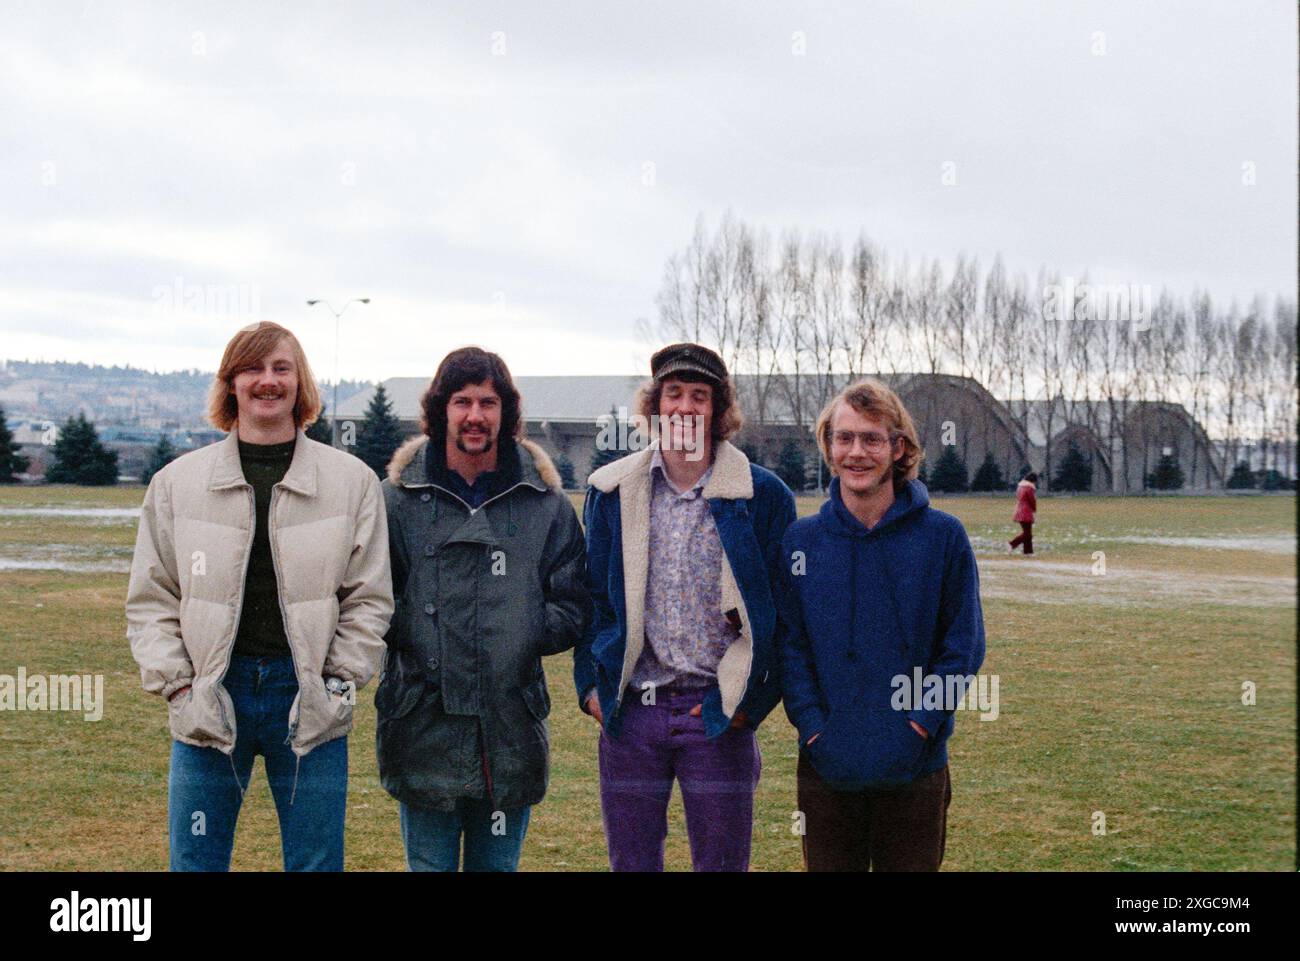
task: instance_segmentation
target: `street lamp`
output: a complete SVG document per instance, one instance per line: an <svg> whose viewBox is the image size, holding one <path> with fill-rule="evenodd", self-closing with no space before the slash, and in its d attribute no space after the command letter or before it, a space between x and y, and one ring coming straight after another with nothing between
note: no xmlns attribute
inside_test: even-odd
<svg viewBox="0 0 1300 961"><path fill-rule="evenodd" d="M336 318L336 347L333 392L333 398L331 408L332 445L337 448L339 444L337 413L337 391L339 379L339 347L340 323L342 315L352 303L370 304L370 298L354 298L343 305L341 309L335 310L329 302L319 299L310 299L305 302L310 307L319 304L324 304Z"/></svg>

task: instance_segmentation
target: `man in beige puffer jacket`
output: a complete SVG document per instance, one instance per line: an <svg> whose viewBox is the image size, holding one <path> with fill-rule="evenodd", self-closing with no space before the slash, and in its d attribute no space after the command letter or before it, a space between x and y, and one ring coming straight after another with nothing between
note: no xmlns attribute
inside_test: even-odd
<svg viewBox="0 0 1300 961"><path fill-rule="evenodd" d="M285 870L342 870L347 768L346 742L357 691L376 673L385 651L384 638L393 610L386 516L377 476L358 458L308 439L302 430L321 411L318 390L297 339L280 325L263 322L241 330L227 347L212 390L209 419L230 434L225 440L182 456L154 475L142 508L126 603L129 639L146 690L167 697L173 744L168 792L172 870L227 870L237 817L256 754L262 754L280 818Z"/></svg>

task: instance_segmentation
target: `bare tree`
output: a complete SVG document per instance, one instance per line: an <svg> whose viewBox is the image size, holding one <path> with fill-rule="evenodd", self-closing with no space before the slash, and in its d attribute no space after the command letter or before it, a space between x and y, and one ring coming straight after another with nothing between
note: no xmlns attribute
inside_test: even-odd
<svg viewBox="0 0 1300 961"><path fill-rule="evenodd" d="M1258 326L1258 318L1251 307L1240 319L1234 303L1224 320L1224 329L1216 372L1218 376L1224 422L1224 435L1228 463L1235 464L1239 458L1242 438L1243 399L1244 385L1249 369L1249 363Z"/></svg>
<svg viewBox="0 0 1300 961"><path fill-rule="evenodd" d="M709 244L704 218L702 214L696 220L692 241L682 253L671 255L666 264L657 303L659 319L657 340L683 340L702 343L709 322L707 318L710 263Z"/></svg>
<svg viewBox="0 0 1300 961"><path fill-rule="evenodd" d="M758 424L767 424L769 417L769 401L774 383L782 364L782 348L784 331L773 315L772 292L772 273L768 265L769 247L766 232L752 235L751 265L744 278L743 300L752 321L748 328L747 364L755 375L753 394L747 407Z"/></svg>
<svg viewBox="0 0 1300 961"><path fill-rule="evenodd" d="M1081 297L1082 286L1088 283L1086 273L1080 286L1075 288L1074 294L1065 305L1063 326L1058 335L1063 341L1061 356L1062 366L1061 377L1066 423L1082 424L1095 433L1097 429L1095 406L1092 402L1091 389L1093 344L1096 337L1096 327L1093 314Z"/></svg>
<svg viewBox="0 0 1300 961"><path fill-rule="evenodd" d="M1006 305L997 340L1002 367L1006 372L1007 397L1022 438L1029 438L1030 399L1028 395L1028 376L1030 357L1029 343L1033 301L1027 278L1021 273L1007 288ZM1008 476L1017 473L1024 465L1008 465Z"/></svg>
<svg viewBox="0 0 1300 961"><path fill-rule="evenodd" d="M947 288L943 316L943 331L946 348L955 365L955 372L964 377L972 376L972 361L977 333L975 329L978 289L978 266L975 260L968 260L960 253Z"/></svg>
<svg viewBox="0 0 1300 961"><path fill-rule="evenodd" d="M887 282L888 295L885 313L885 343L889 346L885 353L889 374L896 376L902 372L911 372L915 370L915 352L910 326L910 302L912 298L910 291L910 275L908 261L906 257L892 272Z"/></svg>
<svg viewBox="0 0 1300 961"><path fill-rule="evenodd" d="M839 244L823 236L811 237L807 247L805 276L810 308L807 340L811 365L814 370L809 408L819 412L834 394L836 368L842 357L847 362L847 345L844 333L844 263Z"/></svg>
<svg viewBox="0 0 1300 961"><path fill-rule="evenodd" d="M1245 312L1216 310L1208 294L1196 292L1185 302L1162 290L1148 330L1136 330L1126 318L1081 312L1079 296L1045 311L1046 286L1057 277L1040 270L1036 291L1023 274L1010 281L999 255L984 278L975 259L959 254L948 277L939 261L923 258L913 271L906 257L892 265L885 251L860 234L846 255L838 240L787 232L776 243L727 212L712 233L700 215L688 245L667 258L657 299L657 324L638 320L637 329L646 340L689 340L712 345L734 371L758 375L745 383L744 405L755 425L788 419L805 426L846 376L919 374L968 376L1007 401L1022 438L1043 429L1047 484L1057 455L1054 436L1064 424L1085 424L1108 450L1114 488L1127 491L1130 474L1149 473L1153 449L1182 445L1182 433L1163 404L1177 403L1222 444L1229 466L1238 459L1243 443L1259 442L1258 466L1293 473L1295 452L1296 340L1294 301L1277 299L1269 316L1260 297ZM1188 477L1212 482L1216 456L1193 439ZM925 426L935 424L934 391L926 391L918 419ZM985 448L992 449L993 422L985 422ZM1007 463L1009 474L1023 465Z"/></svg>
<svg viewBox="0 0 1300 961"><path fill-rule="evenodd" d="M1040 295L1033 320L1034 332L1030 342L1030 354L1033 373L1040 386L1043 403L1036 409L1045 440L1045 466L1042 486L1050 489L1053 458L1053 444L1056 425L1062 418L1066 352L1069 326L1065 315L1073 312L1073 302L1067 304L1060 296L1052 297L1048 289L1061 287L1059 277L1040 268L1038 286Z"/></svg>
<svg viewBox="0 0 1300 961"><path fill-rule="evenodd" d="M855 244L850 264L849 287L849 316L847 337L848 373L853 380L862 375L879 373L883 370L890 295L882 253L861 234Z"/></svg>
<svg viewBox="0 0 1300 961"><path fill-rule="evenodd" d="M1278 297L1276 302L1274 319L1276 336L1273 357L1273 395L1276 399L1274 434L1281 446L1281 470L1285 477L1293 476L1295 465L1297 410L1297 315L1295 302Z"/></svg>
<svg viewBox="0 0 1300 961"><path fill-rule="evenodd" d="M1179 356L1179 371L1183 385L1182 393L1193 421L1208 425L1210 397L1210 370L1216 350L1217 336L1212 303L1208 293L1195 293L1193 297L1182 350ZM1194 478L1198 469L1199 447L1193 444L1189 478ZM1212 471L1208 452L1205 467L1206 486L1211 483Z"/></svg>
<svg viewBox="0 0 1300 961"><path fill-rule="evenodd" d="M1167 290L1163 288L1153 311L1151 327L1148 333L1148 347L1152 362L1152 384L1155 400L1163 404L1176 402L1176 380L1179 356L1183 353L1185 343L1187 320L1185 308L1174 300ZM1177 429L1173 419L1161 412L1159 444L1177 450ZM1193 435L1192 446L1195 451L1196 440ZM1189 474L1188 481L1195 483Z"/></svg>
<svg viewBox="0 0 1300 961"><path fill-rule="evenodd" d="M928 268L923 260L911 289L908 312L912 328L919 339L926 370L931 375L940 373L944 352L944 333L942 319L944 292L942 267L936 259Z"/></svg>
<svg viewBox="0 0 1300 961"><path fill-rule="evenodd" d="M1257 297L1251 311L1258 319L1253 343L1248 346L1251 352L1245 361L1246 367L1243 391L1250 408L1248 418L1250 435L1259 443L1260 469L1269 470L1271 411L1274 393L1270 375L1276 340L1274 328L1267 315L1262 299Z"/></svg>
<svg viewBox="0 0 1300 961"><path fill-rule="evenodd" d="M787 233L781 240L780 259L772 289L773 323L780 326L783 360L782 368L787 373L780 379L780 387L792 419L801 426L805 423L803 399L803 375L805 364L805 348L808 301L800 253L801 244L797 234Z"/></svg>

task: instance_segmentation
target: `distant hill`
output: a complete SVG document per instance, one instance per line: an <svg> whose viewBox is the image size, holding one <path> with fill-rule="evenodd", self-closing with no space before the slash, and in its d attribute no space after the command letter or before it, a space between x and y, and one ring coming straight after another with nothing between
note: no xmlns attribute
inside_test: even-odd
<svg viewBox="0 0 1300 961"><path fill-rule="evenodd" d="M9 360L0 362L0 403L10 421L49 421L57 424L81 411L97 425L173 429L203 428L206 398L214 373L195 369L161 373L128 366L105 366L80 363ZM340 381L339 403L372 386L367 381ZM322 395L328 406L332 391L322 382Z"/></svg>

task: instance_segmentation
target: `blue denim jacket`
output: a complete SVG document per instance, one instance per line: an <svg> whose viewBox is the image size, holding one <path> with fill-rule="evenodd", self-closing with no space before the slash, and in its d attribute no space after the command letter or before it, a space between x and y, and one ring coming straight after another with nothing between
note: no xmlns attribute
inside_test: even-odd
<svg viewBox="0 0 1300 961"><path fill-rule="evenodd" d="M721 612L738 627L738 635L718 666L718 682L707 689L703 701L704 730L712 738L724 733L739 710L756 726L781 700L778 647L782 626L775 602L783 535L796 516L793 493L774 473L751 463L739 449L725 441L718 443L711 476L704 490L724 551ZM574 679L581 707L584 695L595 687L608 733L618 734L622 696L644 643L644 595L647 572L651 447L605 466L592 475L583 513L588 556L587 583L593 601L593 618L574 654Z"/></svg>

